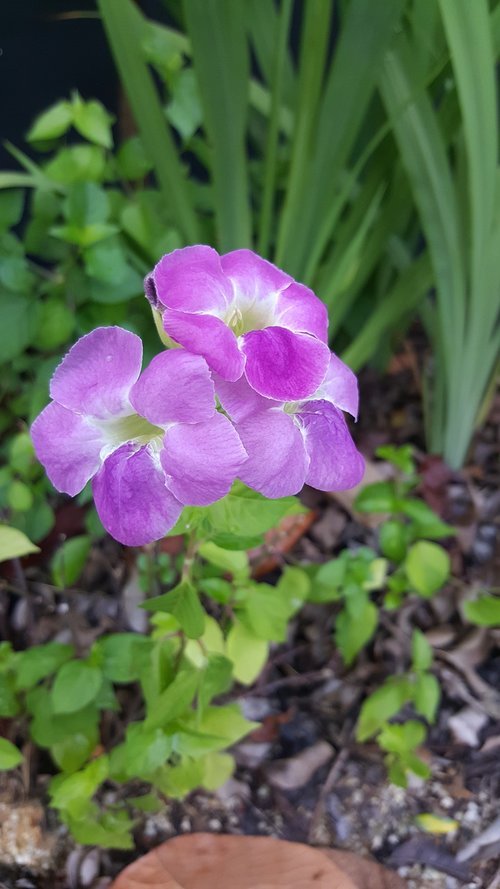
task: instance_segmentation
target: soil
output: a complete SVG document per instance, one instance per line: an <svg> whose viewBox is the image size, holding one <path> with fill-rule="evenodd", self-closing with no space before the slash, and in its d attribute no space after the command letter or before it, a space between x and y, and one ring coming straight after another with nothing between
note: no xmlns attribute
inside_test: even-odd
<svg viewBox="0 0 500 889"><path fill-rule="evenodd" d="M307 605L292 623L286 645L275 646L269 662L255 686L236 694L247 716L262 722L261 728L233 749L238 766L234 777L217 794L193 793L185 801L170 801L159 814L146 816L136 831L136 851L128 853L77 847L44 804L50 764L28 746L28 765L23 774L4 776L0 785L0 889L104 889L125 864L168 837L193 831L259 834L356 851L397 869L412 889L500 889L500 630L473 629L460 618L460 604L470 587L499 587L500 573L499 509L500 397L494 402L487 422L474 441L466 469L454 474L437 458L424 456L418 380L410 347L394 360L388 375L365 372L361 381L363 413L354 435L368 459L380 443L413 443L416 449L421 477L420 494L460 532L450 544L454 580L438 597L429 601L410 599L396 614L385 616L373 643L350 670L345 668L333 646L325 607ZM133 557L108 538L93 551L78 590L59 592L47 583L43 563L26 561L21 572L3 581L0 633L18 648L52 640L77 640L83 650L105 631L142 630L143 612L138 612ZM353 728L364 696L404 664L409 632L415 625L428 634L435 648L436 670L444 691L438 719L421 754L431 766L432 778L426 782L414 779L406 790L389 784L381 752L374 744L356 744ZM286 531L294 546L273 545L258 563L272 582L283 562L325 561L345 546L374 545L376 530L351 511L352 497L325 495L306 489L302 498L313 513L298 533ZM61 530L79 533L82 511L68 503L60 510L53 546ZM423 812L455 821L446 833L425 833L414 819ZM385 471L382 464L372 463L370 473ZM112 802L112 788L105 799Z"/></svg>

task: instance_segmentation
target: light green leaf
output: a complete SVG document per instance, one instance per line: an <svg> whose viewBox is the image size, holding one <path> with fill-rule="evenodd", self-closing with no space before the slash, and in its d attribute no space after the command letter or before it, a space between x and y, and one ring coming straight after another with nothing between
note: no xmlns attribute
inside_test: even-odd
<svg viewBox="0 0 500 889"><path fill-rule="evenodd" d="M385 722L397 714L402 707L411 697L411 690L409 682L405 676L390 677L386 682L366 699L362 706L356 730L356 736L359 741L363 742L378 732Z"/></svg>
<svg viewBox="0 0 500 889"><path fill-rule="evenodd" d="M412 648L412 665L414 670L419 672L428 670L432 664L433 656L432 647L420 630L416 629L413 631L411 644Z"/></svg>
<svg viewBox="0 0 500 889"><path fill-rule="evenodd" d="M54 673L74 655L74 646L55 642L50 642L27 650L20 653L16 665L16 689L25 691L33 687L41 680Z"/></svg>
<svg viewBox="0 0 500 889"><path fill-rule="evenodd" d="M206 755L202 760L204 768L203 779L202 783L204 788L210 791L215 791L225 783L233 774L235 767L235 762L233 757L229 754L225 753L214 752Z"/></svg>
<svg viewBox="0 0 500 889"><path fill-rule="evenodd" d="M211 564L222 570L231 574L238 579L245 579L248 575L248 556L245 552L234 550L227 550L220 547L210 541L201 545L199 549L200 555Z"/></svg>
<svg viewBox="0 0 500 889"><path fill-rule="evenodd" d="M236 680L245 685L252 685L261 672L267 660L269 646L267 641L258 637L248 629L240 621L235 621L228 634L226 642L226 652L233 664L233 673Z"/></svg>
<svg viewBox="0 0 500 889"><path fill-rule="evenodd" d="M430 673L422 673L417 676L414 686L413 693L413 699L415 708L430 724L434 723L441 695L441 691L439 683L436 677Z"/></svg>
<svg viewBox="0 0 500 889"><path fill-rule="evenodd" d="M356 497L353 504L355 509L360 512L373 513L391 513L396 511L397 503L393 483L389 482L376 482L363 488Z"/></svg>
<svg viewBox="0 0 500 889"><path fill-rule="evenodd" d="M4 525L0 525L0 562L14 558L18 558L31 553L39 552L39 548L32 543L22 532L14 528Z"/></svg>
<svg viewBox="0 0 500 889"><path fill-rule="evenodd" d="M408 533L407 528L401 521L395 520L390 520L383 523L379 530L379 540L382 553L389 559L394 562L398 563L402 561L406 554L408 543Z"/></svg>
<svg viewBox="0 0 500 889"><path fill-rule="evenodd" d="M100 670L81 660L72 660L62 666L57 673L51 693L51 697L54 713L59 714L73 713L85 707L95 699L102 685L102 674Z"/></svg>
<svg viewBox="0 0 500 889"><path fill-rule="evenodd" d="M100 639L96 644L96 649L102 657L100 665L105 677L115 683L129 683L138 680L145 661L151 650L152 644L150 638L132 633L115 633Z"/></svg>
<svg viewBox="0 0 500 889"><path fill-rule="evenodd" d="M198 595L194 587L188 580L184 580L167 593L147 600L140 606L149 611L156 612L166 612L175 616L183 630L190 639L197 639L203 634L205 623L205 612L200 603ZM214 546L212 543L207 546Z"/></svg>
<svg viewBox="0 0 500 889"><path fill-rule="evenodd" d="M350 665L358 654L371 638L376 628L378 620L378 611L375 605L368 600L361 598L355 610L357 614L353 614L345 607L338 616L335 623L335 641L346 664Z"/></svg>
<svg viewBox="0 0 500 889"><path fill-rule="evenodd" d="M82 101L78 95L73 100L72 112L73 116L73 124L80 134L92 142L105 148L110 149L112 145L111 125L114 119L106 110L100 102L94 100L86 102Z"/></svg>
<svg viewBox="0 0 500 889"><path fill-rule="evenodd" d="M405 568L409 582L416 592L425 597L430 597L442 587L450 575L450 559L448 553L439 545L425 541L419 541L412 546L408 552L405 562Z"/></svg>
<svg viewBox="0 0 500 889"><path fill-rule="evenodd" d="M23 760L22 754L16 746L6 739L0 736L0 771L6 771L17 767Z"/></svg>
<svg viewBox="0 0 500 889"><path fill-rule="evenodd" d="M26 137L29 142L48 141L57 138L62 135L68 130L72 123L73 117L73 112L70 103L66 101L61 101L52 106L36 118Z"/></svg>
<svg viewBox="0 0 500 889"><path fill-rule="evenodd" d="M470 601L466 601L463 606L463 610L466 618L474 624L481 626L495 627L500 626L500 596L488 595L481 595L478 599Z"/></svg>
<svg viewBox="0 0 500 889"><path fill-rule="evenodd" d="M59 587L63 588L71 586L77 581L82 572L88 557L91 546L91 540L89 536L85 535L81 535L65 541L55 554L52 561L52 575L54 584Z"/></svg>
<svg viewBox="0 0 500 889"><path fill-rule="evenodd" d="M155 700L153 705L148 710L148 714L144 724L147 729L162 727L176 719L189 709L198 688L200 680L200 675L198 671L191 668L182 670L178 673L170 684Z"/></svg>

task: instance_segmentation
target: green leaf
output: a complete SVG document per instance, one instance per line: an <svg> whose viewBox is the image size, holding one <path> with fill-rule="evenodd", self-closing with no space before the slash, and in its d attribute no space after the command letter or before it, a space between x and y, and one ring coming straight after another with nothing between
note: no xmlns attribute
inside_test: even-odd
<svg viewBox="0 0 500 889"><path fill-rule="evenodd" d="M269 499L236 481L228 495L206 509L206 514L210 523L217 532L222 532L242 537L252 537L263 534L278 524L285 515L302 512L303 508L297 498L290 497L273 500Z"/></svg>
<svg viewBox="0 0 500 889"><path fill-rule="evenodd" d="M282 596L278 588L265 583L255 584L248 588L248 594L245 599L244 610L239 615L255 635L263 640L281 642L285 641L288 627L288 622L290 618L300 605L288 602L286 597Z"/></svg>
<svg viewBox="0 0 500 889"><path fill-rule="evenodd" d="M376 628L378 621L378 611L375 605L365 598L361 598L355 610L355 616L345 607L336 618L335 627L335 641L346 665L350 665L358 654L371 638Z"/></svg>
<svg viewBox="0 0 500 889"><path fill-rule="evenodd" d="M421 500L409 498L401 501L399 510L412 519L413 523L413 533L415 537L438 539L455 535L456 531L453 527L441 521L441 520L426 503Z"/></svg>
<svg viewBox="0 0 500 889"><path fill-rule="evenodd" d="M98 733L95 725L89 724L87 732L75 732L63 738L50 747L50 753L54 761L60 769L64 772L70 773L78 770L89 759L97 744L98 740Z"/></svg>
<svg viewBox="0 0 500 889"><path fill-rule="evenodd" d="M152 169L152 165L145 153L143 144L139 136L133 136L124 142L119 149L115 159L119 175L126 180L133 181L144 178Z"/></svg>
<svg viewBox="0 0 500 889"><path fill-rule="evenodd" d="M114 119L106 110L102 104L95 100L84 102L77 95L73 101L72 113L73 115L73 124L80 134L92 142L105 148L110 149L112 145L111 125Z"/></svg>
<svg viewBox="0 0 500 889"><path fill-rule="evenodd" d="M267 642L254 634L239 621L235 621L227 636L226 645L226 652L233 664L233 674L235 679L245 685L251 685L260 674L267 660L269 646Z"/></svg>
<svg viewBox="0 0 500 889"><path fill-rule="evenodd" d="M448 553L439 545L425 541L420 541L412 545L408 552L405 562L405 568L409 582L414 590L422 596L430 597L442 587L450 575L450 559Z"/></svg>
<svg viewBox="0 0 500 889"><path fill-rule="evenodd" d="M20 653L16 665L16 689L25 691L33 687L41 680L54 673L74 655L74 646L55 642L51 642L44 645L37 646Z"/></svg>
<svg viewBox="0 0 500 889"><path fill-rule="evenodd" d="M441 695L440 685L436 677L430 673L420 673L417 677L414 685L413 694L413 699L415 708L430 724L434 723Z"/></svg>
<svg viewBox="0 0 500 889"><path fill-rule="evenodd" d="M91 546L91 540L89 536L85 535L81 535L70 539L64 542L61 547L57 550L52 560L52 575L54 584L59 587L63 588L71 586L77 581L82 572L88 557Z"/></svg>
<svg viewBox="0 0 500 889"><path fill-rule="evenodd" d="M411 690L409 682L405 676L389 677L383 685L366 698L362 706L356 730L356 739L362 742L377 733L385 722L397 714L402 707L411 697Z"/></svg>
<svg viewBox="0 0 500 889"><path fill-rule="evenodd" d="M81 818L75 819L65 813L61 816L69 828L74 839L82 845L96 845L103 848L130 850L134 848L134 840L132 833L135 824L129 817L126 811L122 810L97 814L97 809L94 818L90 817L89 812L84 810Z"/></svg>
<svg viewBox="0 0 500 889"><path fill-rule="evenodd" d="M238 704L230 704L219 707L208 707L200 720L193 714L188 720L183 719L183 729L193 728L199 735L205 734L210 737L219 739L219 749L232 746L254 729L258 727L258 723L247 720L242 714Z"/></svg>
<svg viewBox="0 0 500 889"><path fill-rule="evenodd" d="M314 602L328 602L338 600L341 596L340 589L344 582L348 566L346 557L342 554L337 558L329 561L321 565L316 573L309 598Z"/></svg>
<svg viewBox="0 0 500 889"><path fill-rule="evenodd" d="M198 692L198 705L200 713L203 712L207 705L211 702L212 698L229 690L232 684L233 666L231 660L220 654L215 653L209 655L207 664L204 670Z"/></svg>
<svg viewBox="0 0 500 889"><path fill-rule="evenodd" d="M375 452L377 456L391 463L403 473L409 476L413 476L416 469L414 457L414 449L412 445L405 445L397 447L390 445L384 445L378 447Z"/></svg>
<svg viewBox="0 0 500 889"><path fill-rule="evenodd" d="M199 672L192 669L184 669L179 672L170 684L156 699L153 706L148 709L148 714L144 724L147 729L152 729L163 726L177 718L189 709L197 690L200 680Z"/></svg>
<svg viewBox="0 0 500 889"><path fill-rule="evenodd" d="M397 503L393 482L376 482L363 488L355 498L353 506L357 511L367 513L392 513L396 511L397 507Z"/></svg>
<svg viewBox="0 0 500 889"><path fill-rule="evenodd" d="M408 529L401 521L395 520L390 520L383 523L379 530L379 541L381 550L384 556L396 563L400 563L404 558L406 554L408 545Z"/></svg>
<svg viewBox="0 0 500 889"><path fill-rule="evenodd" d="M149 638L133 633L115 633L101 639L96 643L96 647L102 658L100 664L103 675L112 682L120 684L133 682L139 679L145 661L151 650L152 644Z"/></svg>
<svg viewBox="0 0 500 889"><path fill-rule="evenodd" d="M85 145L78 145L62 149L45 165L44 172L49 179L66 186L78 182L84 183L89 181L98 182L104 177L105 169L105 160L103 151L99 146Z"/></svg>
<svg viewBox="0 0 500 889"><path fill-rule="evenodd" d="M98 6L113 54L147 155L153 163L158 182L165 204L171 208L172 215L177 221L179 228L190 243L200 243L199 227L194 208L190 200L185 176L152 77L142 53L141 38L146 34L146 24L139 10L131 0L98 0Z"/></svg>
<svg viewBox="0 0 500 889"><path fill-rule="evenodd" d="M61 101L52 106L36 118L26 137L29 142L46 141L58 138L66 132L72 124L73 116L72 108L69 102L65 101Z"/></svg>
<svg viewBox="0 0 500 889"><path fill-rule="evenodd" d="M231 574L236 578L241 580L247 578L249 573L248 562L248 557L246 552L223 549L210 541L201 545L199 549L200 555L207 561L223 571Z"/></svg>
<svg viewBox="0 0 500 889"><path fill-rule="evenodd" d="M424 726L419 722L415 720L410 720L402 724L387 724L377 736L377 741L381 748L389 753L403 754L414 749L422 744L426 736L426 731Z"/></svg>
<svg viewBox="0 0 500 889"><path fill-rule="evenodd" d="M500 626L500 596L488 595L481 595L478 599L464 602L463 609L465 617L474 624L481 626L495 627Z"/></svg>
<svg viewBox="0 0 500 889"><path fill-rule="evenodd" d="M40 309L37 329L35 339L37 348L44 351L52 351L65 344L69 341L75 326L75 315L59 297L53 297L42 303Z"/></svg>
<svg viewBox="0 0 500 889"><path fill-rule="evenodd" d="M412 635L411 645L412 649L412 666L415 671L419 672L428 670L432 666L433 656L432 647L421 630L415 629Z"/></svg>
<svg viewBox="0 0 500 889"><path fill-rule="evenodd" d="M38 313L33 304L32 299L19 293L4 291L0 287L0 353L2 357L2 362L6 363L20 354L32 340L36 329Z"/></svg>
<svg viewBox="0 0 500 889"><path fill-rule="evenodd" d="M25 194L23 190L19 189L11 189L8 191L0 192L0 231L6 231L17 224L21 220L23 212Z"/></svg>
<svg viewBox="0 0 500 889"><path fill-rule="evenodd" d="M74 818L85 816L88 811L88 803L98 788L107 778L109 769L109 763L107 755L101 755L80 771L69 776L59 775L50 782L49 789L49 794L51 798L51 806L67 813Z"/></svg>
<svg viewBox="0 0 500 889"><path fill-rule="evenodd" d="M167 106L167 116L171 123L181 136L184 141L188 141L200 126L203 120L203 115L197 83L193 68L186 68L181 71L176 79L171 100Z"/></svg>
<svg viewBox="0 0 500 889"><path fill-rule="evenodd" d="M16 746L6 739L0 736L0 771L6 771L17 767L23 760L22 754Z"/></svg>
<svg viewBox="0 0 500 889"><path fill-rule="evenodd" d="M197 639L203 634L205 623L205 612L200 603L198 595L194 587L188 580L184 580L167 593L147 600L140 606L149 611L170 613L175 616L188 638Z"/></svg>
<svg viewBox="0 0 500 889"><path fill-rule="evenodd" d="M203 787L210 791L215 791L225 783L232 775L235 769L235 763L234 759L230 754L214 752L206 755L203 759L204 770L202 783Z"/></svg>
<svg viewBox="0 0 500 889"><path fill-rule="evenodd" d="M143 723L131 723L127 729L124 751L126 775L131 778L149 779L156 769L164 765L172 751L172 739L159 728L147 729Z"/></svg>
<svg viewBox="0 0 500 889"><path fill-rule="evenodd" d="M212 148L212 164L215 207L219 242L223 252L237 248L251 246L251 224L245 135L248 112L249 78L249 50L245 28L245 0L184 0L183 8L192 48L194 66L204 112L204 122Z"/></svg>
<svg viewBox="0 0 500 889"><path fill-rule="evenodd" d="M0 525L0 562L11 559L17 558L40 551L22 532L14 528L4 525Z"/></svg>
<svg viewBox="0 0 500 889"><path fill-rule="evenodd" d="M89 705L80 710L65 714L56 714L53 709L51 694L46 688L39 686L27 693L27 703L28 711L34 716L30 726L30 733L32 738L38 746L45 748L51 748L69 737L80 734L94 738L97 745L98 735L97 729L98 719L98 711L95 705Z"/></svg>
<svg viewBox="0 0 500 889"><path fill-rule="evenodd" d="M14 676L0 672L0 717L10 718L16 716L19 711L19 703L15 694L14 681Z"/></svg>
<svg viewBox="0 0 500 889"><path fill-rule="evenodd" d="M63 714L75 712L85 707L95 699L100 689L102 682L102 674L100 670L81 660L73 660L62 665L57 674L51 692L51 697L53 708L55 714Z"/></svg>

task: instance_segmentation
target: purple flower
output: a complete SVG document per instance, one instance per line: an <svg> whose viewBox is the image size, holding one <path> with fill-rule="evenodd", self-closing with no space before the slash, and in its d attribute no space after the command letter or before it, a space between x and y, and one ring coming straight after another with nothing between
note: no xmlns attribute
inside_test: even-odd
<svg viewBox="0 0 500 889"><path fill-rule="evenodd" d="M355 375L339 358L332 354L326 376L317 390L310 398L291 402L279 402L264 398L254 391L243 378L233 383L216 378L216 392L224 409L232 419L249 457L239 471L239 478L248 486L271 498L297 494L305 483L320 490L342 490L356 486L362 479L364 472L364 461L353 442L342 412L347 411L356 418L358 406L358 389Z"/></svg>
<svg viewBox="0 0 500 889"><path fill-rule="evenodd" d="M306 398L316 390L325 376L329 360L329 351L326 344L328 319L326 308L310 289L296 282L287 274L246 248L221 256L209 246L194 246L176 250L162 258L145 281L146 295L154 309L161 313L163 328L168 336L191 352L203 356L212 370L225 380L234 382L244 376L252 389L266 397L284 401Z"/></svg>
<svg viewBox="0 0 500 889"><path fill-rule="evenodd" d="M229 490L246 455L236 431L228 419L216 411L213 382L205 359L182 350L166 351L157 356L141 375L142 343L138 336L117 326L97 329L80 339L71 349L56 370L51 380L50 393L53 400L42 412L32 425L32 436L37 456L55 487L71 495L78 494L91 478L96 507L103 524L112 536L126 545L141 545L161 538L173 527L185 505L207 505L224 496Z"/></svg>

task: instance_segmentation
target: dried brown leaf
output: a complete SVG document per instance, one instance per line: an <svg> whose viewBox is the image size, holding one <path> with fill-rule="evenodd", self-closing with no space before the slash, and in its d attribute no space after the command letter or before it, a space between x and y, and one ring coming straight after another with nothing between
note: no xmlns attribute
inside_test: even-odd
<svg viewBox="0 0 500 889"><path fill-rule="evenodd" d="M349 854L317 849L268 837L226 836L199 833L169 840L127 868L113 884L112 889L286 889L377 889L404 889L405 884L397 875L386 871L377 864Z"/></svg>

